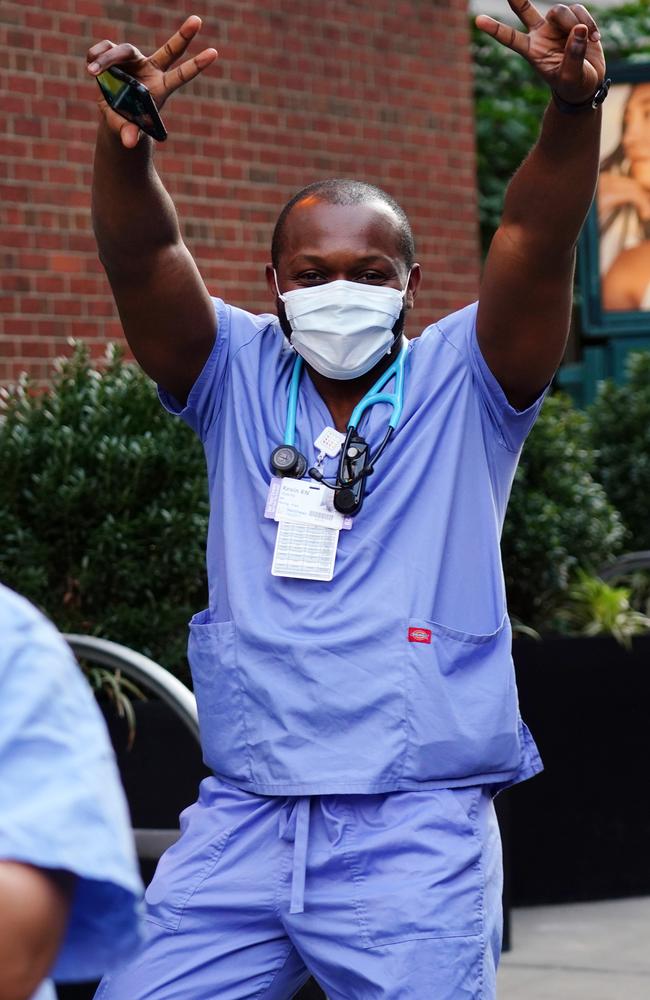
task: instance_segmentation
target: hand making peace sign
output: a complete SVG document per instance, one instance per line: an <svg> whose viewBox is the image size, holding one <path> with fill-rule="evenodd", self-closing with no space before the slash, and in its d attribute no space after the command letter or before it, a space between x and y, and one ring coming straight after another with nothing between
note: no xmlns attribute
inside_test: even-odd
<svg viewBox="0 0 650 1000"><path fill-rule="evenodd" d="M529 0L508 0L510 7L528 29L528 33L523 33L486 15L476 17L476 26L525 58L562 101L578 105L588 101L595 93L605 76L605 59L596 22L583 4L555 4L544 17Z"/></svg>
<svg viewBox="0 0 650 1000"><path fill-rule="evenodd" d="M118 65L147 87L159 110L171 94L194 78L215 61L218 54L214 48L209 48L173 68L173 64L182 56L201 27L201 19L195 14L186 19L177 32L155 52L149 56L144 55L130 43L116 44L108 40L104 40L91 47L87 54L87 69L94 77L112 66ZM136 124L130 123L109 108L103 97L99 102L99 106L110 129L120 136L123 146L133 148L139 142L140 132Z"/></svg>

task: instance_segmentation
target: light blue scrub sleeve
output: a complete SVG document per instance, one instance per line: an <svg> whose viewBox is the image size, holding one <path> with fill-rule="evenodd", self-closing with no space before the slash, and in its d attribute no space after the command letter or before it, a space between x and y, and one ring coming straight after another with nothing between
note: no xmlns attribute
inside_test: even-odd
<svg viewBox="0 0 650 1000"><path fill-rule="evenodd" d="M105 724L89 688L67 646L50 623L26 601L0 585L0 853L0 859L22 862L46 869L66 870L77 877L66 938L52 973L55 979L78 981L95 979L130 955L139 943L139 912L142 893L127 808Z"/></svg>
<svg viewBox="0 0 650 1000"><path fill-rule="evenodd" d="M501 386L489 367L482 353L477 339L476 324L478 301L439 321L435 327L449 345L455 350L469 370L478 407L478 415L481 425L491 484L501 530L520 453L526 439L536 420L549 387L545 388L531 405L523 410L517 410L509 403Z"/></svg>
<svg viewBox="0 0 650 1000"><path fill-rule="evenodd" d="M204 443L220 414L227 380L232 362L241 349L245 347L273 324L277 324L277 318L269 313L256 316L236 307L224 303L221 299L213 298L217 335L211 353L190 392L185 407L162 387L158 387L159 398L164 408L170 413L181 417L197 434Z"/></svg>
<svg viewBox="0 0 650 1000"><path fill-rule="evenodd" d="M213 299L216 335L212 349L198 377L191 390L184 406L170 393L159 384L158 394L163 407L172 414L179 416L203 439L216 420L220 411L223 394L224 383L228 366L230 350L230 315L229 310L220 299Z"/></svg>
<svg viewBox="0 0 650 1000"><path fill-rule="evenodd" d="M507 450L515 453L519 452L538 415L546 395L550 386L546 386L535 401L523 410L517 410L509 403L501 386L492 372L483 356L478 342L476 330L476 316L468 330L468 355L473 374L490 419L499 432L500 442Z"/></svg>

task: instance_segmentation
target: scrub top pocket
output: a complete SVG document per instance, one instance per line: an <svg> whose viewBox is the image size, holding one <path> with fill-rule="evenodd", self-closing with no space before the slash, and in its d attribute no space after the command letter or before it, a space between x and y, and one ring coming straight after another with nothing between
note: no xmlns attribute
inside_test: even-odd
<svg viewBox="0 0 650 1000"><path fill-rule="evenodd" d="M493 633L479 634L461 632L438 623L422 619L409 622L411 627L423 633L428 640L409 643L408 697L409 703L410 746L403 778L422 780L430 778L463 779L473 776L482 783L517 770L521 762L517 699L511 655L511 632L508 619L506 615Z"/></svg>
<svg viewBox="0 0 650 1000"><path fill-rule="evenodd" d="M309 634L306 627L290 636L265 636L263 640L243 628L237 628L237 656L242 679L245 724L248 737L253 781L249 789L257 794L305 795L363 791L374 784L372 791L393 790L397 785L406 746L406 704L404 692L401 630L395 629L391 620L379 627L372 623L352 629L343 615L340 629L323 634L316 623Z"/></svg>
<svg viewBox="0 0 650 1000"><path fill-rule="evenodd" d="M190 635L188 647L188 656L197 704L204 762L214 772L245 782L250 781L251 773L247 744L242 691L237 660L236 628L232 621L216 622L209 621L209 610L204 610L193 617L190 623Z"/></svg>
<svg viewBox="0 0 650 1000"><path fill-rule="evenodd" d="M356 792L373 783L372 791L393 790L397 785L406 747L406 704L403 678L402 629L395 629L390 619L380 629L370 624L366 632L351 636L342 627L337 634L322 634L316 625L306 636L265 636L261 639L233 622L210 622L208 610L194 617L190 624L189 658L197 701L204 760L217 776L258 795L293 795ZM354 760L356 775L350 779L348 766ZM369 648L375 653L368 667Z"/></svg>

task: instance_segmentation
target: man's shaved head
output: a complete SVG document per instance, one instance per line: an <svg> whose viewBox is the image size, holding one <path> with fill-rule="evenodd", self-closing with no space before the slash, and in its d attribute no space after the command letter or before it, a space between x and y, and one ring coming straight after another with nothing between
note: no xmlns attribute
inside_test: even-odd
<svg viewBox="0 0 650 1000"><path fill-rule="evenodd" d="M335 205L353 205L379 202L388 208L394 216L398 237L398 247L408 271L412 268L415 256L415 244L410 224L407 215L398 203L383 190L373 185L357 180L341 178L332 178L312 183L292 197L282 210L276 223L272 239L272 262L277 271L280 256L285 246L286 225L287 219L293 207L300 202L310 199Z"/></svg>

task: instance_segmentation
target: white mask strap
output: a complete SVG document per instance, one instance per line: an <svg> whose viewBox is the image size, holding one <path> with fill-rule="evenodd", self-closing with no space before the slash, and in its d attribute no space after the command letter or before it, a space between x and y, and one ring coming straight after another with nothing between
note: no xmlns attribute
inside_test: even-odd
<svg viewBox="0 0 650 1000"><path fill-rule="evenodd" d="M275 268L273 268L274 279L276 287L277 294L280 300L284 302L284 295L280 292L278 283L277 274Z"/></svg>

